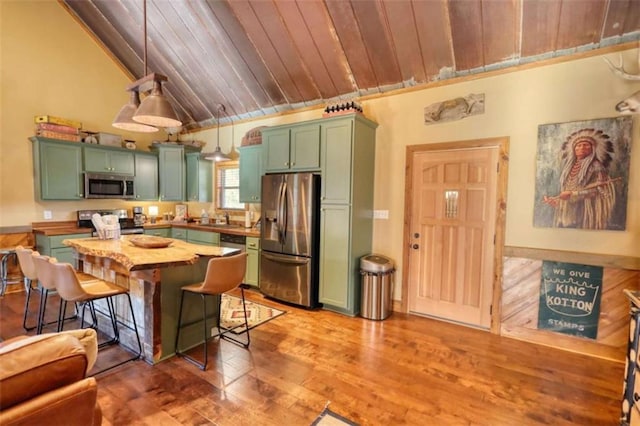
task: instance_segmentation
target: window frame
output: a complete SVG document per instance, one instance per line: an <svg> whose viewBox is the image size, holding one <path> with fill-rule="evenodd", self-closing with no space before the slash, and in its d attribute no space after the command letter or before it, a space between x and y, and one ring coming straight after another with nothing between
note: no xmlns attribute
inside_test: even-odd
<svg viewBox="0 0 640 426"><path fill-rule="evenodd" d="M228 161L223 161L214 163L214 191L215 203L216 211L221 211L242 212L246 209L245 203L241 203L240 202L241 206L237 208L227 208L222 205L222 193L221 188L237 188L239 192L239 179L238 182L238 187L232 187L229 186L225 187L219 186L220 174L222 170L233 169L238 169L239 174L239 160L230 160Z"/></svg>

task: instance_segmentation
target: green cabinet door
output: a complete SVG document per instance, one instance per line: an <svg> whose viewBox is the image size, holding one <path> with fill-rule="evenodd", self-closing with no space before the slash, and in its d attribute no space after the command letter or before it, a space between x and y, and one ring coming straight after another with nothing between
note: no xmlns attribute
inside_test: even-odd
<svg viewBox="0 0 640 426"><path fill-rule="evenodd" d="M186 241L190 243L215 246L220 246L220 234L216 232L202 231L201 230L187 229L187 236Z"/></svg>
<svg viewBox="0 0 640 426"><path fill-rule="evenodd" d="M34 170L35 177L34 184L37 197L42 200L77 200L83 198L82 164L82 145L76 142L59 141L46 138L34 137L29 139L33 142Z"/></svg>
<svg viewBox="0 0 640 426"><path fill-rule="evenodd" d="M135 177L134 184L135 200L148 201L158 200L158 158L155 154L135 153L134 159L135 163Z"/></svg>
<svg viewBox="0 0 640 426"><path fill-rule="evenodd" d="M266 129L262 131L262 140L264 160L264 169L266 173L277 172L300 171L314 171L320 169L320 125L317 121L311 124L278 127L271 129Z"/></svg>
<svg viewBox="0 0 640 426"><path fill-rule="evenodd" d="M172 228L169 227L165 228L153 228L145 229L144 232L145 235L149 235L153 236L170 238L172 237L171 233L171 229Z"/></svg>
<svg viewBox="0 0 640 426"><path fill-rule="evenodd" d="M186 153L186 201L212 202L213 182L213 162L201 159L200 153Z"/></svg>
<svg viewBox="0 0 640 426"><path fill-rule="evenodd" d="M262 145L251 145L253 146L240 147L239 173L240 177L239 188L239 201L245 203L259 203L261 199L262 153Z"/></svg>
<svg viewBox="0 0 640 426"><path fill-rule="evenodd" d="M246 266L245 283L253 286L258 288L259 276L259 243L260 239L255 237L247 237L246 242L247 262Z"/></svg>
<svg viewBox="0 0 640 426"><path fill-rule="evenodd" d="M291 128L290 139L290 169L297 171L311 171L320 169L320 126L317 122L309 125L299 126Z"/></svg>
<svg viewBox="0 0 640 426"><path fill-rule="evenodd" d="M171 238L178 239L185 241L187 241L187 229L183 228L171 228Z"/></svg>
<svg viewBox="0 0 640 426"><path fill-rule="evenodd" d="M343 121L332 121L322 125L321 134L322 170L321 193L321 202L326 203L349 204L351 195L352 135L353 120L345 120Z"/></svg>
<svg viewBox="0 0 640 426"><path fill-rule="evenodd" d="M159 186L160 192L159 197L161 201L184 201L185 177L184 151L182 146L169 146L157 146L153 148L158 151L159 181Z"/></svg>
<svg viewBox="0 0 640 426"><path fill-rule="evenodd" d="M262 140L264 160L264 168L265 172L281 172L289 170L289 138L290 132L288 127L286 128L280 128L272 131L265 129L262 133Z"/></svg>
<svg viewBox="0 0 640 426"><path fill-rule="evenodd" d="M350 250L350 207L345 205L322 205L320 215L321 224L320 247L319 301L329 308L343 312L354 313L354 286Z"/></svg>
<svg viewBox="0 0 640 426"><path fill-rule="evenodd" d="M92 147L84 146L84 170L90 172L109 173L113 173L130 175L134 175L135 169L134 153L126 150L118 150L117 148L97 147Z"/></svg>
<svg viewBox="0 0 640 426"><path fill-rule="evenodd" d="M43 255L54 257L60 262L73 264L76 269L78 266L75 251L73 248L64 245L62 241L66 239L71 239L90 238L92 234L86 233L80 233L78 234L70 234L64 235L48 236L41 234L36 234L36 251Z"/></svg>

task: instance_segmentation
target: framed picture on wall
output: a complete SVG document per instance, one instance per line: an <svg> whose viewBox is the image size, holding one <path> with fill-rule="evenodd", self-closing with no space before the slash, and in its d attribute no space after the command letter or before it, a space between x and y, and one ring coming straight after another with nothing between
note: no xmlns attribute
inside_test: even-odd
<svg viewBox="0 0 640 426"><path fill-rule="evenodd" d="M619 117L540 125L538 129L534 215L534 227L569 228L595 230L625 230L627 205L628 181L632 132L632 116Z"/></svg>

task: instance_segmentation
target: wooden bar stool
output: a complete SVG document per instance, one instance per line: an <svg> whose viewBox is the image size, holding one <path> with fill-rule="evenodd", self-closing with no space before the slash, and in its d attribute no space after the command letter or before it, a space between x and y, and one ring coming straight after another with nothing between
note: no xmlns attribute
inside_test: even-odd
<svg viewBox="0 0 640 426"><path fill-rule="evenodd" d="M218 337L248 348L250 343L249 328L245 303L243 278L245 274L247 253L241 253L232 256L211 258L208 263L205 277L203 282L189 285L182 287L175 346L176 355L181 356L196 365L202 370L206 370L208 354L207 349L207 343L209 339ZM186 293L200 295L202 300L203 314L204 363L200 362L185 353L178 351L179 339L181 328L190 324L182 325L182 316L184 297ZM221 295L240 286L244 313L245 324L242 334L246 334L246 340L242 341L228 334L235 329L229 329L221 326L220 321ZM207 327L206 296L218 296L217 334L212 336Z"/></svg>

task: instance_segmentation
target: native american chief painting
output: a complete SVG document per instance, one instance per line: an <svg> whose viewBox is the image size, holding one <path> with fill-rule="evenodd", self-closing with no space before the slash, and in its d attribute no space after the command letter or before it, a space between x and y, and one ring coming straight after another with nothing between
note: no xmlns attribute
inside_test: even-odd
<svg viewBox="0 0 640 426"><path fill-rule="evenodd" d="M627 118L618 118L576 123L567 123L539 129L538 166L536 184L536 214L534 214L534 225L564 228L574 228L598 230L624 230L626 221L626 192L629 155L629 144L631 136L631 121ZM555 159L549 164L546 154L554 150L545 145L555 145ZM555 166L553 171L545 170L545 163ZM553 136L561 136L560 142L553 143Z"/></svg>

